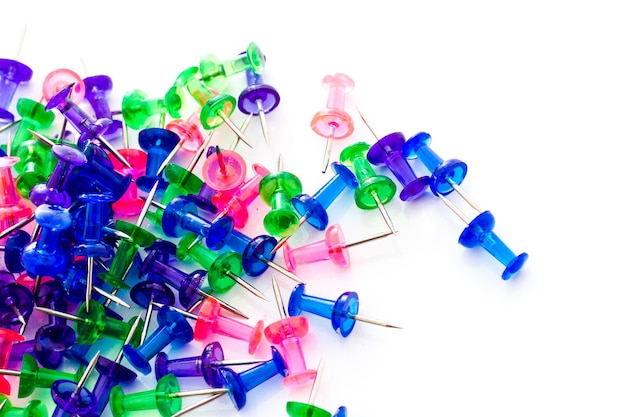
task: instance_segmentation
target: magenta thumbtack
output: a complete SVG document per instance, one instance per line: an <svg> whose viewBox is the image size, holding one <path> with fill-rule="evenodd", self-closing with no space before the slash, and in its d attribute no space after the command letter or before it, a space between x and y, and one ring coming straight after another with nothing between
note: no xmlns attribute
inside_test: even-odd
<svg viewBox="0 0 626 417"><path fill-rule="evenodd" d="M255 174L252 177L240 185L240 187L230 193L222 192L216 192L212 198L212 202L217 209L218 213L214 220L227 215L233 219L235 228L240 229L244 227L247 223L249 218L248 207L256 198L259 194L259 182L271 172L262 165L256 163L251 166Z"/></svg>
<svg viewBox="0 0 626 417"><path fill-rule="evenodd" d="M222 150L216 145L216 151L207 157L202 168L202 175L205 183L213 190L227 192L235 189L241 185L245 179L247 169L246 164L242 156L236 152L228 150Z"/></svg>
<svg viewBox="0 0 626 417"><path fill-rule="evenodd" d="M271 343L279 346L288 368L288 374L283 381L284 385L291 387L301 386L314 380L317 374L316 370L307 369L301 339L308 333L309 327L308 319L302 316L287 317L279 286L276 278L272 274L272 284L279 312L281 319L268 325L264 331L267 340Z"/></svg>
<svg viewBox="0 0 626 417"><path fill-rule="evenodd" d="M212 333L225 335L248 343L248 351L251 355L256 351L263 337L263 330L264 324L263 320L258 320L253 327L243 322L225 316L220 312L221 308L218 302L211 298L207 298L202 302L194 330L194 340L205 341Z"/></svg>
<svg viewBox="0 0 626 417"><path fill-rule="evenodd" d="M369 237L350 242L346 242L343 232L339 224L329 226L326 230L324 239L296 248L291 248L288 243L283 246L283 258L287 269L292 272L296 270L298 265L312 263L326 260L330 260L336 265L342 267L350 267L350 261L348 248L389 236L393 234L391 231L382 232Z"/></svg>
<svg viewBox="0 0 626 417"><path fill-rule="evenodd" d="M45 78L44 78L42 86L43 97L46 102L48 102L59 92L69 86L71 86L71 93L72 99L76 104L81 103L85 96L86 89L85 84L81 77L74 71L67 68L60 68L49 72Z"/></svg>

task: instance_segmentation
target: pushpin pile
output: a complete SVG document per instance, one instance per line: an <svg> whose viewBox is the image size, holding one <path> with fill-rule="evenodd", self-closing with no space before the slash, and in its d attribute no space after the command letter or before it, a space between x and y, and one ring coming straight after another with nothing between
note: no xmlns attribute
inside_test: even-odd
<svg viewBox="0 0 626 417"><path fill-rule="evenodd" d="M529 255L514 253L494 232L494 214L480 209L461 188L468 166L458 159L443 160L430 148L432 137L423 131L407 139L400 131L379 137L359 112L376 141L351 140L355 123L345 99L356 83L346 74L336 73L321 77L328 94L327 106L311 117L310 129L326 140L321 172L333 171L323 187L308 194L299 177L284 169L281 154L274 171L236 152L241 142L252 149L270 145L270 114L281 102L277 88L263 82L267 59L257 44L252 43L226 61L211 53L201 56L197 65L183 67L165 94L151 97L139 88L124 93L121 103L111 102L112 79L104 74L82 78L70 69L56 69L45 77L41 98L18 97L19 86L32 80L34 72L25 64L13 59L0 59L0 133L3 140L0 161L0 243L5 263L0 275L0 415L66 416L131 415L136 411L151 411L165 417L177 417L200 408L210 414L212 402L224 397L238 411L250 401L263 401L252 390L274 377L282 378L284 389L312 385L309 402L291 401L284 406L288 416L347 416L347 408L341 405L332 413L313 405L321 371L307 366L306 334L327 328L311 328L307 315L327 318L336 334L348 338L358 322L399 329L395 324L361 315L358 293L344 289L335 294L307 294L305 281L296 274L298 266L328 260L342 269L350 266L349 249L379 239L392 239L398 232L385 207L398 193L401 201L415 201L430 191L466 223L457 241L466 248L482 247L505 267L500 277L507 280L519 273ZM347 242L340 224L331 222L333 210L355 210L333 205L342 193L352 193L356 209L379 211L387 228ZM255 298L270 301L251 281L270 280L280 319L270 322L246 315L245 306L229 304L220 297L238 285ZM263 234L251 236L243 231L250 219L248 208L258 198L264 203ZM250 356L228 360L220 342L224 337L242 343ZM9 401L16 392L19 399L47 391L56 408L47 410L45 402L32 398L22 410ZM292 237L306 225L324 237L294 248ZM477 214L466 215L447 198L456 192ZM154 387L145 390L133 386L139 374L154 375ZM253 117L258 117L263 141L245 133ZM192 355L177 355L177 350L196 342L204 346ZM230 91L235 78L246 79L238 96ZM191 389L185 383L192 378L205 382L206 389ZM281 283L293 285L287 300L281 294ZM232 120L237 111L246 116L240 127ZM269 357L258 358L262 344L269 345ZM139 148L131 148L129 136L136 135ZM335 162L331 151L345 142ZM417 176L417 168L425 168L430 175ZM183 407L189 396L201 399ZM219 137L229 138L229 145L218 144Z"/></svg>

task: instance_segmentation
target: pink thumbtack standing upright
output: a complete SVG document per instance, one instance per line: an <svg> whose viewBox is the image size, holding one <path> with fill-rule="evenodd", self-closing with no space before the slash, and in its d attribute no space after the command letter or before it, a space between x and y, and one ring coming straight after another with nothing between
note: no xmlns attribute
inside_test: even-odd
<svg viewBox="0 0 626 417"><path fill-rule="evenodd" d="M307 334L309 329L308 320L302 316L287 317L277 281L273 275L272 280L274 292L280 313L281 319L268 325L264 331L265 335L269 342L280 347L281 353L287 364L289 373L283 380L284 385L291 387L301 386L314 381L317 374L316 370L307 369L306 361L304 355L301 342L301 338Z"/></svg>
<svg viewBox="0 0 626 417"><path fill-rule="evenodd" d="M354 127L352 117L344 110L346 93L350 92L354 86L354 82L348 75L340 73L326 75L322 80L322 84L329 92L326 108L318 112L314 115L310 125L314 132L321 136L326 138L326 145L322 169L322 173L325 173L329 164L332 145L332 140L344 138L352 134Z"/></svg>

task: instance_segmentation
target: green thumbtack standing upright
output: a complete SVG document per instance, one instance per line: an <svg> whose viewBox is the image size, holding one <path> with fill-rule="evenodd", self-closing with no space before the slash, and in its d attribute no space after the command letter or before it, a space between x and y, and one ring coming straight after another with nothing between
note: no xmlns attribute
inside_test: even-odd
<svg viewBox="0 0 626 417"><path fill-rule="evenodd" d="M266 204L270 205L271 209L265 216L263 222L265 229L270 235L283 237L293 234L299 225L300 217L295 210L291 201L294 197L302 193L302 182L293 174L283 170L282 163L282 157L279 156L278 171L267 175L260 180L259 187L259 195Z"/></svg>

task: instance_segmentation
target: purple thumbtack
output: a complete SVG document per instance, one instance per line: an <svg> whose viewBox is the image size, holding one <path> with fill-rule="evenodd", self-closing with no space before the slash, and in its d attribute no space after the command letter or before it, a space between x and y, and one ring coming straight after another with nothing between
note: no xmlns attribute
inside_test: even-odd
<svg viewBox="0 0 626 417"><path fill-rule="evenodd" d="M94 111L96 118L101 119L110 119L112 122L102 134L108 140L114 140L121 136L123 126L122 121L113 119L112 112L108 100L108 96L113 87L112 79L108 76L104 75L97 75L84 78L83 81L85 85L85 98L89 103Z"/></svg>

